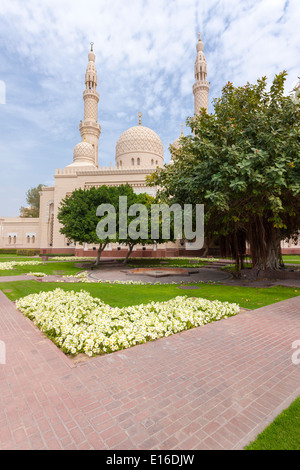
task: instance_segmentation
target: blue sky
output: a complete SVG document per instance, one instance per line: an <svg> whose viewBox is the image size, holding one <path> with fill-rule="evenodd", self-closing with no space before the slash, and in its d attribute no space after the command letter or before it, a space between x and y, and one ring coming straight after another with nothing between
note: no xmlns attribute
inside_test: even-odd
<svg viewBox="0 0 300 470"><path fill-rule="evenodd" d="M165 161L170 160L168 147L181 133L180 123L193 114L193 100L194 66L198 31L202 32L208 66L208 79L211 83L210 100L220 95L222 88L229 79L237 86L252 82L267 74L270 83L276 73L288 70L286 92L290 92L300 73L300 0L137 0L108 2L103 0L43 0L1 0L0 17L0 79L6 88L6 103L0 105L0 216L18 216L20 205L25 205L25 194L28 189L39 184L53 185L55 169L64 167L72 162L74 146L80 141L79 123L83 116L83 101L84 79L90 42L94 41L100 98L98 119L102 127L99 148L99 164L103 167L115 162L115 146L120 135L128 128L138 124L138 112L143 112L142 123L158 133L164 143Z"/></svg>

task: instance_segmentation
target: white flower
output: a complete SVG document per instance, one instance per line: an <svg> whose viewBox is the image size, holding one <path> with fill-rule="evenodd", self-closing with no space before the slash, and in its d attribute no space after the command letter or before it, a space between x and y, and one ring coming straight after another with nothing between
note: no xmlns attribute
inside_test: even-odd
<svg viewBox="0 0 300 470"><path fill-rule="evenodd" d="M74 292L66 292L58 288L53 291L30 295L18 300L16 304L20 311L31 319L44 332L50 336L63 351L74 355L82 351L90 356L96 354L107 353L166 336L181 331L235 315L239 313L239 306L235 304L224 303L217 301L212 302L205 299L193 299L185 297L178 297L166 302L153 302L143 305L119 308L113 308L103 303L100 299L94 298L86 291Z"/></svg>
<svg viewBox="0 0 300 470"><path fill-rule="evenodd" d="M40 265L43 263L40 261L12 261L8 262L0 262L0 271L5 270L11 270L18 266L33 266Z"/></svg>

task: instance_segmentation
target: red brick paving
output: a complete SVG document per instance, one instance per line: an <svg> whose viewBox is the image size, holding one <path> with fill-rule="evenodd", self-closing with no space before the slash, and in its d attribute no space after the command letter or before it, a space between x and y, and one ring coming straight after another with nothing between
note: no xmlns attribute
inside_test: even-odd
<svg viewBox="0 0 300 470"><path fill-rule="evenodd" d="M300 394L300 366L292 365L292 343L300 337L300 312L299 297L282 302L163 339L76 365L69 360L0 292L0 339L6 343L6 364L0 366L0 449L130 449L184 450L199 449L241 449L252 439Z"/></svg>

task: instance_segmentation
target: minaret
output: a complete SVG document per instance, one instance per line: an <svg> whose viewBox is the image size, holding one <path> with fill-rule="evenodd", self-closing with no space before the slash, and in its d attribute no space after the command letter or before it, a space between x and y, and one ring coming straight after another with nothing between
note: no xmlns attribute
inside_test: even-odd
<svg viewBox="0 0 300 470"><path fill-rule="evenodd" d="M204 50L204 43L202 42L200 32L199 35L199 40L196 47L197 51L197 56L195 64L195 84L193 85L194 103L194 111L195 115L200 113L201 108L205 108L208 113L209 105L209 91L210 85L207 79L207 64L203 50Z"/></svg>
<svg viewBox="0 0 300 470"><path fill-rule="evenodd" d="M81 135L82 141L85 141L89 143L94 147L95 153L95 166L98 166L98 145L101 132L101 125L97 122L98 116L98 110L99 94L97 91L97 73L95 63L95 54L93 50L93 43L91 43L91 50L88 55L88 64L85 76L85 89L83 93L84 105L84 121L80 123L79 128Z"/></svg>

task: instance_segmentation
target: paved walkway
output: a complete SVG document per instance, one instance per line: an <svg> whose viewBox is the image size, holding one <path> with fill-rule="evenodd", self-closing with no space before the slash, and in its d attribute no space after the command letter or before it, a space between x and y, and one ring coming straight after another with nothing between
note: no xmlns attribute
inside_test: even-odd
<svg viewBox="0 0 300 470"><path fill-rule="evenodd" d="M300 365L292 365L292 343L300 338L300 314L299 297L162 339L103 357L95 358L76 365L64 356L31 322L15 309L14 305L0 291L0 339L6 344L6 363L0 366L0 449L131 449L187 450L196 449L241 449L300 394Z"/></svg>
<svg viewBox="0 0 300 470"><path fill-rule="evenodd" d="M188 274L170 275L154 277L150 275L151 271L150 269L146 269L144 273L139 272L134 274L135 269L126 267L106 267L106 266L101 269L90 272L89 275L92 279L99 280L108 280L112 281L116 279L120 281L141 281L147 283L149 282L154 283L159 282L163 283L184 282L219 282L228 280L232 278L231 274L217 270L212 270L204 268L183 268ZM154 271L158 273L160 267L172 273L172 268L160 266L158 268L154 268ZM177 271L173 267L173 271Z"/></svg>

